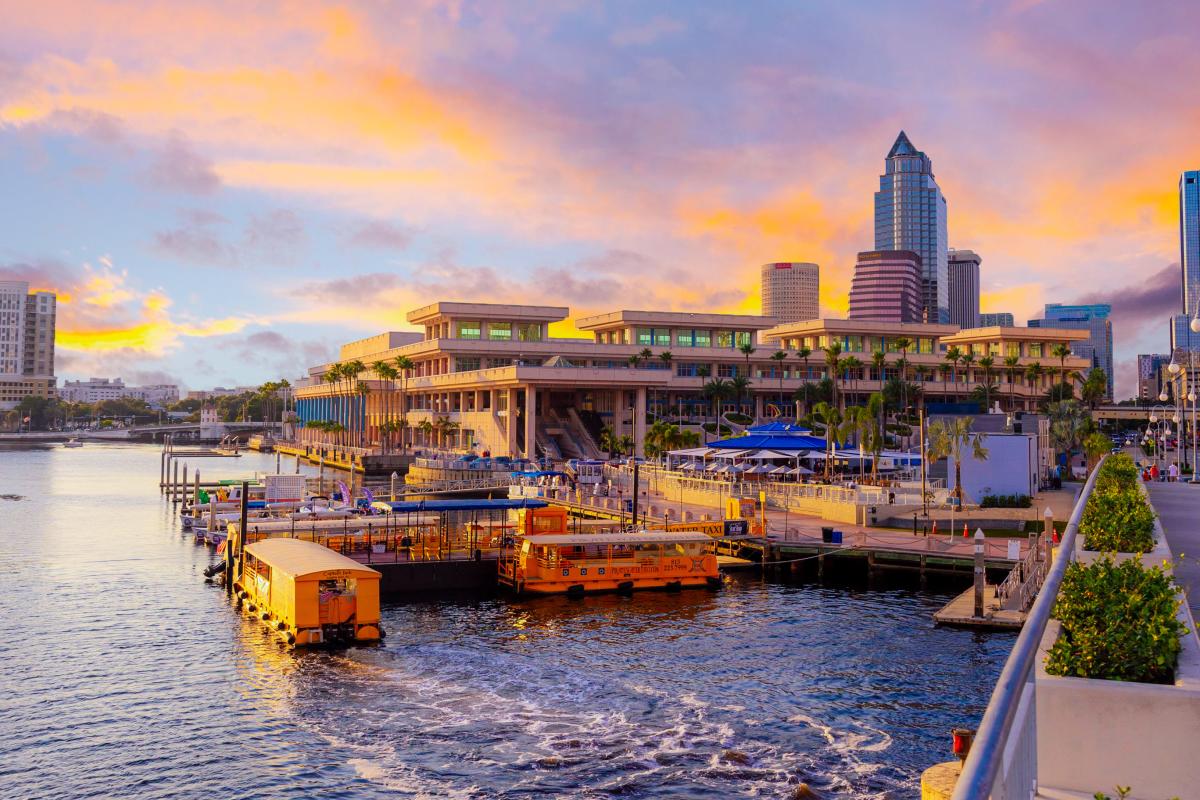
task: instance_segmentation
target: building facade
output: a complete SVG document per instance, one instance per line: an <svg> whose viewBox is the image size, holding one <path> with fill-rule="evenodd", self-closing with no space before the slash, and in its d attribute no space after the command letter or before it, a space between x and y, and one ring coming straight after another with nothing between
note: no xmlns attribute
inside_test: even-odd
<svg viewBox="0 0 1200 800"><path fill-rule="evenodd" d="M1157 402L1164 385L1163 371L1170 362L1170 356L1163 354L1139 354L1137 359L1138 367L1138 400L1150 403Z"/></svg>
<svg viewBox="0 0 1200 800"><path fill-rule="evenodd" d="M1181 172L1178 186L1179 204L1179 218L1181 305L1180 313L1173 315L1170 320L1169 337L1171 350L1200 350L1200 333L1192 331L1190 325L1193 319L1200 317L1200 169Z"/></svg>
<svg viewBox="0 0 1200 800"><path fill-rule="evenodd" d="M142 400L151 405L162 405L178 401L180 396L178 386L166 384L139 386L126 386L121 378L91 378L86 381L65 381L59 392L60 398L68 402L83 403L94 403L125 398Z"/></svg>
<svg viewBox="0 0 1200 800"><path fill-rule="evenodd" d="M1009 312L984 312L979 314L979 327L1014 327L1015 323L1015 319L1013 314Z"/></svg>
<svg viewBox="0 0 1200 800"><path fill-rule="evenodd" d="M915 323L923 321L923 306L921 257L913 251L866 251L858 253L849 298L848 317L853 320L867 320L898 323Z"/></svg>
<svg viewBox="0 0 1200 800"><path fill-rule="evenodd" d="M949 320L951 324L966 328L981 327L980 314L980 273L981 257L972 250L948 250L947 261L949 305Z"/></svg>
<svg viewBox="0 0 1200 800"><path fill-rule="evenodd" d="M761 265L761 279L762 315L773 318L780 323L813 319L819 317L819 268L817 264L805 262L776 262Z"/></svg>
<svg viewBox="0 0 1200 800"><path fill-rule="evenodd" d="M1113 359L1113 332L1110 318L1111 304L1067 305L1054 303L1045 305L1043 320L1029 320L1029 327L1050 327L1088 331L1088 339L1073 345L1073 353L1090 361L1088 369L1097 368L1104 370L1107 383L1107 399L1112 400L1114 392Z"/></svg>
<svg viewBox="0 0 1200 800"><path fill-rule="evenodd" d="M922 258L923 300L926 322L949 323L949 306L947 256L948 241L947 222L947 203L933 175L931 159L912 145L902 130L886 158L885 173L880 176L880 189L874 196L875 250L907 250L915 252Z"/></svg>
<svg viewBox="0 0 1200 800"><path fill-rule="evenodd" d="M30 292L28 283L21 281L0 281L0 409L10 409L27 396L54 397L56 384L54 374L56 311L56 294L46 291Z"/></svg>
<svg viewBox="0 0 1200 800"><path fill-rule="evenodd" d="M843 402L861 399L900 373L919 385L930 400L968 398L979 381L1000 379L997 400L1014 408L1033 409L1049 385L1051 370L1027 381L1025 365L1050 361L1053 344L1077 342L1087 334L1071 330L1012 328L960 330L954 326L845 320L811 320L780 325L763 316L619 310L574 321L587 338L549 337L549 324L567 318L568 309L559 307L438 302L407 314L408 322L425 330L420 340L390 348L391 334L371 338L381 348L372 353L360 347L354 357L366 367L357 380L324 380L333 364L315 365L294 392L302 440L369 447L379 444L384 422L404 420L410 430L405 438L420 447L444 446L500 456L599 457L606 431L614 437L629 436L640 453L650 419L665 418L688 426L713 421L713 415L737 410L758 419L793 418L797 405L792 396L803 386L829 378L837 382ZM1002 366L987 374L980 366L946 365L949 347L981 355L1018 355L1022 366L1011 382L1002 380ZM378 380L371 365L403 356L415 365L397 381ZM844 367L831 372L822 349L836 343L843 348ZM334 433L308 425L315 422L335 422L344 430ZM1082 368L1087 362L1071 357L1068 368ZM874 352L883 353L883 367L875 367Z"/></svg>

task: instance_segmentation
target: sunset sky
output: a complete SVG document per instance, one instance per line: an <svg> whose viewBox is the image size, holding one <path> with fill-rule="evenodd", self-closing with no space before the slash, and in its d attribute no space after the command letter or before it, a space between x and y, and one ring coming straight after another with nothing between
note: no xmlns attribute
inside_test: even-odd
<svg viewBox="0 0 1200 800"><path fill-rule="evenodd" d="M1178 3L1019 2L479 3L20 2L0 0L0 273L60 292L59 377L120 376L131 382L173 380L195 389L297 376L345 341L404 325L404 310L438 299L564 304L577 315L615 308L758 311L757 265L787 259L820 263L824 314L843 316L855 252L873 247L872 200L887 151L901 128L929 157L948 201L950 244L983 255L983 311L1012 311L1022 323L1048 302L1112 301L1119 398L1133 393L1135 354L1167 349L1167 317L1180 306L1176 184L1180 170L1200 168L1199 5Z"/></svg>

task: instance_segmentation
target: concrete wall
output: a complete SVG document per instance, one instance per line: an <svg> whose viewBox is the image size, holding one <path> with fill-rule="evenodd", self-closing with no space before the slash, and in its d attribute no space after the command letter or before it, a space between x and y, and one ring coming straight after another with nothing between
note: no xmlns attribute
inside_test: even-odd
<svg viewBox="0 0 1200 800"><path fill-rule="evenodd" d="M977 503L985 494L1019 494L1034 495L1038 487L1038 458L1036 436L1028 434L988 434L983 444L989 454L987 460L977 460L972 457L964 459L961 471L965 503ZM955 461L950 457L947 461L947 487L955 488Z"/></svg>

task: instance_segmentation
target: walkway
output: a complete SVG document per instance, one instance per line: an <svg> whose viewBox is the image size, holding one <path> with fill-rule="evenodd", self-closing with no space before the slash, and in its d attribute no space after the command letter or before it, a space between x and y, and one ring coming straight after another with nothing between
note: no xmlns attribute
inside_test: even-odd
<svg viewBox="0 0 1200 800"><path fill-rule="evenodd" d="M1200 486L1186 483L1146 483L1154 507L1159 516L1171 551L1176 558L1183 556L1173 572L1185 590L1194 618L1200 611Z"/></svg>

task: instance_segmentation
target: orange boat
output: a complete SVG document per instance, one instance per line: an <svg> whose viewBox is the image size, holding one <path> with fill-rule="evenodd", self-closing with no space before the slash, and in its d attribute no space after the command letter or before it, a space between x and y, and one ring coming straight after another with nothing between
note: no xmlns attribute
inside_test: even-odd
<svg viewBox="0 0 1200 800"><path fill-rule="evenodd" d="M712 537L702 532L655 530L588 534L528 534L517 538L515 547L502 553L499 565L499 582L520 594L558 594L579 595L595 592L631 592L637 589L678 589L721 586Z"/></svg>

